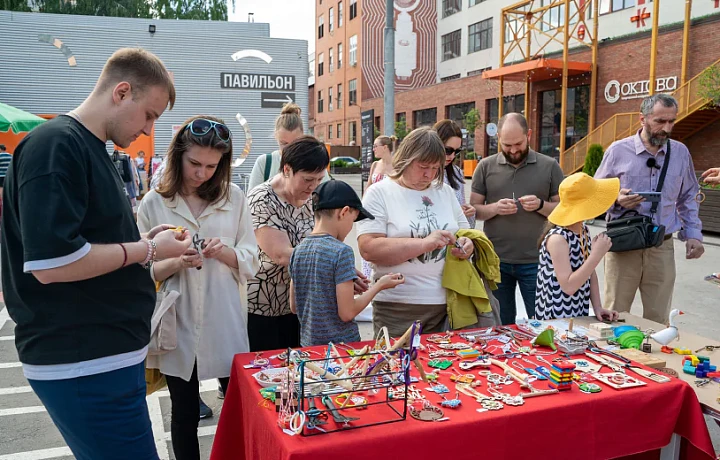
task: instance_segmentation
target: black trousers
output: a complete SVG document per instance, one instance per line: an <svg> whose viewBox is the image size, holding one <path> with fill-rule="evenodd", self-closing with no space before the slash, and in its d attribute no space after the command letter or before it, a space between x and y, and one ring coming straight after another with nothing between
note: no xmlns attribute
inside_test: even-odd
<svg viewBox="0 0 720 460"><path fill-rule="evenodd" d="M300 347L300 325L297 316L293 314L278 316L265 316L249 313L248 316L248 331L250 351L259 351L274 350Z"/></svg>
<svg viewBox="0 0 720 460"><path fill-rule="evenodd" d="M196 363L189 382L178 377L166 376L166 379L171 400L171 426L172 444L176 460L200 460L199 444L197 432L199 419L199 383ZM228 389L229 377L218 379L224 393Z"/></svg>

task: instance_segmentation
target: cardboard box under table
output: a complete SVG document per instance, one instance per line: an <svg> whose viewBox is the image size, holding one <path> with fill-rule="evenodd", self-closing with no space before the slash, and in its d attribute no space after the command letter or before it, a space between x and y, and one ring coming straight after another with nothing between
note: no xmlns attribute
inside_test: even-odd
<svg viewBox="0 0 720 460"><path fill-rule="evenodd" d="M707 427L693 387L683 380L673 378L670 382L660 384L635 376L647 383L643 387L615 390L601 383L603 390L596 394L583 394L574 386L571 390L551 395L526 398L522 406L506 406L500 410L477 413L481 405L469 396L460 393L462 404L457 408L443 408L447 421L425 422L409 417L403 421L310 437L287 435L278 427L275 407L264 407L258 384L252 376L258 369L244 369L255 357L255 353L235 355L230 383L221 413L210 460L308 460L339 459L344 460L419 459L560 459L659 458L668 454L668 446L675 432L683 438L682 447L669 455L690 459L715 459ZM451 369L442 373L439 381L450 389L447 399L455 398L455 385L449 378L453 370L463 373L455 360ZM442 397L426 390L430 385L420 382L414 384L433 405L440 407ZM365 418L364 423L373 417L372 408L343 410L344 415ZM521 391L516 382L501 389L514 396ZM487 395L487 383L484 377L477 390ZM427 372L428 352L418 352ZM546 389L548 384L538 381L532 384L538 389ZM503 370L493 366L490 371L502 374ZM418 377L418 371L411 365L411 374ZM265 352L267 358L280 352ZM482 369L471 369L476 375ZM456 333L452 341L460 341ZM329 417L328 424L336 423ZM315 348L324 354L324 348ZM281 361L271 360L277 366Z"/></svg>

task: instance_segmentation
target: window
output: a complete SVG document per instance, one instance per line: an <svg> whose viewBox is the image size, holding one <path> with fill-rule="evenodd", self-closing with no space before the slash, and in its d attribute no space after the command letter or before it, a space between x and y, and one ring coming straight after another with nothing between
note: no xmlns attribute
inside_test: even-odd
<svg viewBox="0 0 720 460"><path fill-rule="evenodd" d="M343 44L341 43L339 43L337 47L338 53L337 67L338 69L342 68L343 52Z"/></svg>
<svg viewBox="0 0 720 460"><path fill-rule="evenodd" d="M404 112L400 112L402 113L396 113L396 122L401 123L405 123L406 121L406 113Z"/></svg>
<svg viewBox="0 0 720 460"><path fill-rule="evenodd" d="M334 69L334 52L333 48L330 48L329 51L329 60L328 65L329 63L328 69L329 67L329 72L332 73Z"/></svg>
<svg viewBox="0 0 720 460"><path fill-rule="evenodd" d="M324 53L320 53L318 56L318 77L323 75L324 71Z"/></svg>
<svg viewBox="0 0 720 460"><path fill-rule="evenodd" d="M468 77L473 76L480 75L485 71L490 70L493 68L491 67L487 67L485 68L477 69L472 71L468 71L467 75Z"/></svg>
<svg viewBox="0 0 720 460"><path fill-rule="evenodd" d="M333 129L333 125L331 124L329 124L327 128L327 137L328 139L332 139Z"/></svg>
<svg viewBox="0 0 720 460"><path fill-rule="evenodd" d="M491 18L476 23L469 26L468 31L468 53L471 53L492 48L492 23L493 19Z"/></svg>
<svg viewBox="0 0 720 460"><path fill-rule="evenodd" d="M323 99L322 90L321 90L319 91L318 92L318 108L317 112L320 113L324 112L323 111Z"/></svg>
<svg viewBox="0 0 720 460"><path fill-rule="evenodd" d="M613 0L612 3L612 10L615 11L619 11L625 9L634 7L636 4L636 0Z"/></svg>
<svg viewBox="0 0 720 460"><path fill-rule="evenodd" d="M518 39L525 36L525 23L518 20L513 20L508 22L505 28L505 43L508 43L512 41L517 37ZM545 16L545 21L550 17L546 11ZM541 27L547 26L544 22ZM548 30L547 28L542 30Z"/></svg>
<svg viewBox="0 0 720 460"><path fill-rule="evenodd" d="M456 13L460 12L462 8L462 0L443 0L442 3L443 18L447 17Z"/></svg>
<svg viewBox="0 0 720 460"><path fill-rule="evenodd" d="M318 33L318 39L319 39L323 38L324 34L324 16L321 15L319 18Z"/></svg>
<svg viewBox="0 0 720 460"><path fill-rule="evenodd" d="M342 137L342 124L338 123L340 124L337 124L337 139L341 139Z"/></svg>
<svg viewBox="0 0 720 460"><path fill-rule="evenodd" d="M358 12L357 11L357 0L350 0L350 18L348 19L352 20L356 17L357 17Z"/></svg>
<svg viewBox="0 0 720 460"><path fill-rule="evenodd" d="M332 33L334 30L334 8L330 7L329 9L328 16L329 16L328 27L329 32Z"/></svg>
<svg viewBox="0 0 720 460"><path fill-rule="evenodd" d="M464 103L446 106L446 114L445 118L455 121L461 129L465 129L465 115L476 107L474 102L467 102L469 103ZM474 138L468 135L466 136L464 147L469 151L474 150Z"/></svg>
<svg viewBox="0 0 720 460"><path fill-rule="evenodd" d="M333 88L331 85L328 89L328 111L333 111L333 106L332 102L333 98Z"/></svg>
<svg viewBox="0 0 720 460"><path fill-rule="evenodd" d="M344 86L340 83L338 83L337 88L337 94L336 103L337 109L341 109L342 107L342 86Z"/></svg>
<svg viewBox="0 0 720 460"><path fill-rule="evenodd" d="M357 122L354 122L354 121L349 123L349 142L356 142L357 134Z"/></svg>
<svg viewBox="0 0 720 460"><path fill-rule="evenodd" d="M380 116L376 116L374 119L374 127L376 132L382 132L381 122L381 118Z"/></svg>
<svg viewBox="0 0 720 460"><path fill-rule="evenodd" d="M357 79L353 79L349 81L349 105L357 105Z"/></svg>
<svg viewBox="0 0 720 460"><path fill-rule="evenodd" d="M458 30L442 36L442 61L446 61L460 56L461 40L461 30Z"/></svg>
<svg viewBox="0 0 720 460"><path fill-rule="evenodd" d="M484 2L486 0L469 0L469 7L471 7L479 4Z"/></svg>
<svg viewBox="0 0 720 460"><path fill-rule="evenodd" d="M352 67L357 65L357 35L354 35L349 38L350 43L349 48L349 63Z"/></svg>
<svg viewBox="0 0 720 460"><path fill-rule="evenodd" d="M503 115L511 112L524 113L524 108L525 98L524 93L516 96L507 96L503 98ZM498 98L490 100L486 100L487 122L497 124L498 120ZM487 157L498 152L497 136L486 136L486 148L485 153Z"/></svg>
<svg viewBox="0 0 720 460"><path fill-rule="evenodd" d="M341 0L338 4L338 27L342 27L343 25L343 3Z"/></svg>
<svg viewBox="0 0 720 460"><path fill-rule="evenodd" d="M558 159L561 153L559 150L561 134L561 98L562 94L561 90L540 92L539 96L542 106L541 110L539 148L540 152ZM590 100L589 86L580 86L567 89L567 100L565 140L566 149L587 135Z"/></svg>
<svg viewBox="0 0 720 460"><path fill-rule="evenodd" d="M434 125L437 121L437 108L431 108L427 109L413 111L413 128L417 128L423 126L430 126Z"/></svg>
<svg viewBox="0 0 720 460"><path fill-rule="evenodd" d="M453 80L458 79L461 77L461 74L456 74L451 76L443 77L441 78L441 82L445 82Z"/></svg>

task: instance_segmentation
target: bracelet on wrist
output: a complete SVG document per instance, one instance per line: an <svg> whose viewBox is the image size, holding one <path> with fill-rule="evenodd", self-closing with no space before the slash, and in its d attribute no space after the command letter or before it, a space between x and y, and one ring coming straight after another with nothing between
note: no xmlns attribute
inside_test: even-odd
<svg viewBox="0 0 720 460"><path fill-rule="evenodd" d="M539 212L544 206L545 201L542 199L540 199L540 203L539 207L535 210L535 212Z"/></svg>
<svg viewBox="0 0 720 460"><path fill-rule="evenodd" d="M142 240L147 246L147 251L145 259L140 263L142 266L149 267L151 263L156 260L157 252L157 246L155 242L147 239Z"/></svg>

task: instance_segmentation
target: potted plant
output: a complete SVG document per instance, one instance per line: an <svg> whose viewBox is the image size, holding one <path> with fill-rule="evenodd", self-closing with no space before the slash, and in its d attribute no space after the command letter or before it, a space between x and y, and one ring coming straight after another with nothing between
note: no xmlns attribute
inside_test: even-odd
<svg viewBox="0 0 720 460"><path fill-rule="evenodd" d="M598 144L592 144L588 149L585 159L585 161L582 172L586 173L590 176L594 176L602 161L604 155L604 151L602 145Z"/></svg>
<svg viewBox="0 0 720 460"><path fill-rule="evenodd" d="M582 172L587 173L590 177L594 176L602 161L604 155L604 151L602 145L598 144L591 144L586 154L585 161ZM596 218L600 219L604 217L606 213L604 213ZM593 219L587 222L593 224L595 219Z"/></svg>
<svg viewBox="0 0 720 460"><path fill-rule="evenodd" d="M463 165L463 171L465 178L471 178L477 166L478 162L476 153L472 151L468 152L465 152L464 156Z"/></svg>
<svg viewBox="0 0 720 460"><path fill-rule="evenodd" d="M702 230L705 231L720 233L720 185L713 185L701 183L701 192L704 196L703 200L702 195L698 197L702 200L699 206L699 217L702 222Z"/></svg>

